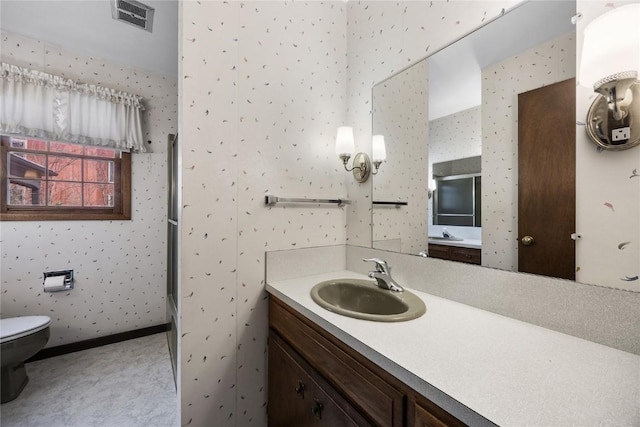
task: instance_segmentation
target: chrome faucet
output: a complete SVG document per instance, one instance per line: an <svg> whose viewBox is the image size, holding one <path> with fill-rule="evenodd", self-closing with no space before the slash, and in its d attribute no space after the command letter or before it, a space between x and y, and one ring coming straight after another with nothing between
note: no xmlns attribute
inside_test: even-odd
<svg viewBox="0 0 640 427"><path fill-rule="evenodd" d="M393 291L401 292L405 290L393 280L391 276L390 269L388 265L384 260L377 258L373 258L369 259L363 258L363 261L368 262L375 262L375 271L368 272L368 277L372 278L376 280L377 284L380 288Z"/></svg>

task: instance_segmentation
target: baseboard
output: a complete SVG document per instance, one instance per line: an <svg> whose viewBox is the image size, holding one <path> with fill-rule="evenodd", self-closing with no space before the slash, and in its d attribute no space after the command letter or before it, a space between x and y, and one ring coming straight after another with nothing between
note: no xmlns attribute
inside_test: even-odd
<svg viewBox="0 0 640 427"><path fill-rule="evenodd" d="M171 324L167 323L150 327L123 332L101 337L85 340L63 345L53 347L45 348L41 350L24 363L28 363L44 359L93 348L128 340L164 332L166 332L169 328Z"/></svg>

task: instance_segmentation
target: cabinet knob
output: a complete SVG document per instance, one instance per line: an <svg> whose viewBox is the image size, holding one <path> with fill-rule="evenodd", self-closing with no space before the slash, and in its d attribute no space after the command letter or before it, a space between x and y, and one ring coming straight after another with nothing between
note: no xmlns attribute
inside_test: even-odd
<svg viewBox="0 0 640 427"><path fill-rule="evenodd" d="M302 382L302 381L298 380L298 385L295 389L297 395L304 399L304 392L306 387L305 386Z"/></svg>
<svg viewBox="0 0 640 427"><path fill-rule="evenodd" d="M323 405L318 399L314 399L314 404L311 409L312 414L314 415L316 419L321 420L322 417Z"/></svg>

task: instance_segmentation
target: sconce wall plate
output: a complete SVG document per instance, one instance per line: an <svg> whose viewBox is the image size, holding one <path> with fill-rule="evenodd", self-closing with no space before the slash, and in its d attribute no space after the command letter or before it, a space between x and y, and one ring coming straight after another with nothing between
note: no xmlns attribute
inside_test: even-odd
<svg viewBox="0 0 640 427"><path fill-rule="evenodd" d="M625 150L640 145L640 82L635 82L629 89L633 95L618 103L621 110L626 114L619 120L614 117L614 112L607 101L606 97L602 95L597 95L589 110L587 115L586 130L588 135L594 144L603 150L616 151Z"/></svg>
<svg viewBox="0 0 640 427"><path fill-rule="evenodd" d="M354 157L353 164L353 171L352 171L354 178L358 183L362 183L367 181L371 173L371 162L368 155L362 152L358 152Z"/></svg>

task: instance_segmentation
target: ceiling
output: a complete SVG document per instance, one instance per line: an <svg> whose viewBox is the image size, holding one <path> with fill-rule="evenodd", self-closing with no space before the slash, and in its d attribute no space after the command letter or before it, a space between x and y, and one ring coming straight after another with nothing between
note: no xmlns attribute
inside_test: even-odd
<svg viewBox="0 0 640 427"><path fill-rule="evenodd" d="M106 59L126 65L177 78L178 74L178 0L141 0L142 3L155 9L152 34L126 23L114 20L111 16L110 0L84 0L80 1L58 0L0 0L0 29L20 34L62 47L76 52Z"/></svg>
<svg viewBox="0 0 640 427"><path fill-rule="evenodd" d="M481 104L481 70L491 65L502 61L514 55L547 41L575 31L575 26L570 20L576 13L576 5L574 0L555 0L547 1L537 0L522 4L510 11L504 16L485 26L429 57L429 119L431 120L458 112Z"/></svg>

